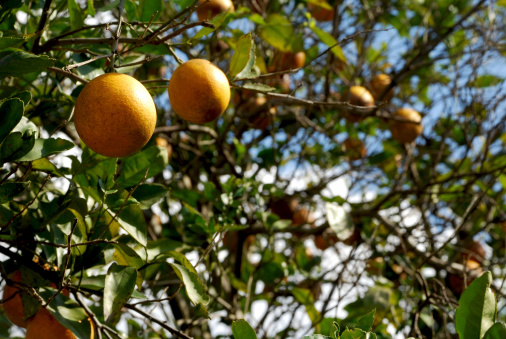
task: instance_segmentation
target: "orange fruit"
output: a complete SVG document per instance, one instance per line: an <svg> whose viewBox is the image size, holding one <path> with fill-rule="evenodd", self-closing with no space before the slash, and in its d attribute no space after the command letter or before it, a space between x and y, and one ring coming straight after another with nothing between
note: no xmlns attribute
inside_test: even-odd
<svg viewBox="0 0 506 339"><path fill-rule="evenodd" d="M376 100L390 101L394 95L392 87L387 93L384 93L391 83L392 82L391 77L385 74L379 74L374 77L370 82L371 92L373 96Z"/></svg>
<svg viewBox="0 0 506 339"><path fill-rule="evenodd" d="M116 73L109 73L98 76L88 83L80 93L75 105L74 118L76 130L85 144L95 152L108 157L123 157L131 155L140 150L149 140L153 134L157 119L154 101L148 91L139 81L127 75Z"/></svg>
<svg viewBox="0 0 506 339"><path fill-rule="evenodd" d="M345 153L346 153L351 161L357 160L365 157L367 152L367 150L364 145L362 141L356 138L349 138L344 141L343 145L343 149Z"/></svg>
<svg viewBox="0 0 506 339"><path fill-rule="evenodd" d="M48 310L44 308L40 308L35 315L30 321L28 325L26 335L26 339L76 339L76 337L71 330L64 327ZM89 320L92 327L90 338L91 339L95 338L94 337L93 325L90 318Z"/></svg>
<svg viewBox="0 0 506 339"><path fill-rule="evenodd" d="M168 86L169 100L174 110L181 118L194 123L206 123L214 120L220 116L225 110L229 104L231 95L229 82L225 74L217 67L207 60L201 59L194 59L180 65L174 72Z"/></svg>
<svg viewBox="0 0 506 339"><path fill-rule="evenodd" d="M265 106L268 101L267 97L257 96L249 99L241 109L248 117L251 124L253 128L257 129L264 130L273 123L274 117L277 112L277 108L275 106L271 107ZM248 113L255 113L252 115Z"/></svg>
<svg viewBox="0 0 506 339"><path fill-rule="evenodd" d="M334 16L334 10L332 9L328 9L324 7L316 5L316 4L309 3L308 6L308 10L311 14L312 17L316 20L320 22L324 22L333 20ZM331 5L326 4L329 6Z"/></svg>
<svg viewBox="0 0 506 339"><path fill-rule="evenodd" d="M4 288L3 299L1 300L8 300L3 303L5 313L8 319L14 324L20 327L26 328L28 326L28 322L24 313L21 295L22 291L14 286L10 286L6 285ZM21 282L21 271L15 271L9 275L9 278L14 281Z"/></svg>
<svg viewBox="0 0 506 339"><path fill-rule="evenodd" d="M416 139L423 131L423 126L421 123L421 116L418 112L413 109L409 108L402 108L396 111L395 116L400 117L412 122L414 123L392 120L390 122L390 130L394 139L402 143L410 143Z"/></svg>
<svg viewBox="0 0 506 339"><path fill-rule="evenodd" d="M370 107L374 106L374 98L370 92L365 88L361 86L351 86L346 94L347 101L351 104L357 106L366 107ZM348 111L344 116L348 121L352 122L359 122L364 120L365 116L354 114Z"/></svg>
<svg viewBox="0 0 506 339"><path fill-rule="evenodd" d="M198 18L201 21L205 20L209 20L221 13L226 11L233 12L235 8L231 0L211 0L208 2L204 2L207 0L200 0L199 2L200 6L196 10Z"/></svg>
<svg viewBox="0 0 506 339"><path fill-rule="evenodd" d="M313 213L307 209L303 207L298 210L294 212L292 220L292 225L298 227L296 226L301 226L305 224L313 224L316 220L316 219Z"/></svg>
<svg viewBox="0 0 506 339"><path fill-rule="evenodd" d="M304 51L300 51L295 53L289 52L277 53L275 56L269 69L273 72L289 70L290 69L297 69L303 67L306 59L306 55Z"/></svg>

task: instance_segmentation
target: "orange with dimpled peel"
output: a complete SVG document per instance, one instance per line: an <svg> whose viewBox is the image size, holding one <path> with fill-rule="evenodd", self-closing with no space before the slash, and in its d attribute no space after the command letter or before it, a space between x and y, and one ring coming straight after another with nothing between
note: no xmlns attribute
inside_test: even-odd
<svg viewBox="0 0 506 339"><path fill-rule="evenodd" d="M108 157L125 157L133 154L140 150L150 139L155 129L157 117L155 104L150 94L144 85L131 76L117 73L109 73L98 76L88 83L80 93L75 105L74 120L77 132L86 145L95 152Z"/></svg>
<svg viewBox="0 0 506 339"><path fill-rule="evenodd" d="M170 80L168 87L169 100L174 111L182 118L190 122L202 124L215 120L225 111L228 106L231 97L230 86L227 77L219 68L207 60L201 59L194 59L180 65L174 72Z"/></svg>

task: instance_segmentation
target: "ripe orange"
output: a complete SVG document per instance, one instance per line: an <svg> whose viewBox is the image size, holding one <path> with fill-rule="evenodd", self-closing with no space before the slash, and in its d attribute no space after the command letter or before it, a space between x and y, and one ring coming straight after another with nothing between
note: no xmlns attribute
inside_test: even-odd
<svg viewBox="0 0 506 339"><path fill-rule="evenodd" d="M400 108L394 115L405 119L414 123L391 120L390 123L390 130L394 139L402 143L410 143L416 139L423 131L423 125L419 122L421 122L421 116L418 112L413 109L409 108Z"/></svg>
<svg viewBox="0 0 506 339"><path fill-rule="evenodd" d="M88 83L80 93L75 106L74 117L76 130L85 144L95 152L108 157L123 157L131 155L140 150L149 140L153 134L157 119L154 101L148 91L139 81L127 75L116 73L108 73L99 76Z"/></svg>
<svg viewBox="0 0 506 339"><path fill-rule="evenodd" d="M14 286L9 286L7 285L4 287L3 300L8 300L3 303L5 313L9 320L14 324L20 327L26 328L28 326L28 322L24 313L21 295L22 291ZM21 271L15 271L9 275L9 278L14 281L21 282Z"/></svg>
<svg viewBox="0 0 506 339"><path fill-rule="evenodd" d="M169 99L173 109L181 118L194 123L206 123L214 120L220 116L225 110L229 103L231 94L228 80L224 73L217 67L207 60L201 59L193 59L179 66L173 74L168 86Z"/></svg>
<svg viewBox="0 0 506 339"><path fill-rule="evenodd" d="M332 10L319 6L315 4L309 3L308 6L308 10L311 14L312 17L316 20L320 22L324 22L333 20L334 16L334 12L333 8Z"/></svg>
<svg viewBox="0 0 506 339"><path fill-rule="evenodd" d="M373 97L377 100L390 101L393 97L394 93L392 88L386 93L383 92L388 88L392 81L389 75L383 74L379 74L372 79L370 83L371 91Z"/></svg>
<svg viewBox="0 0 506 339"><path fill-rule="evenodd" d="M200 0L198 4L202 4L197 8L197 15L199 20L201 21L205 20L209 20L221 13L226 11L233 12L235 8L231 0L211 0L207 3L203 3L207 0Z"/></svg>
<svg viewBox="0 0 506 339"><path fill-rule="evenodd" d="M30 321L28 325L26 335L26 339L76 339L76 337L71 330L64 327L48 310L44 308L40 308L38 312L35 315ZM90 339L94 338L93 324L92 329ZM91 320L89 319L91 324Z"/></svg>
<svg viewBox="0 0 506 339"><path fill-rule="evenodd" d="M269 69L272 72L283 71L291 69L297 69L303 67L306 59L306 55L304 51L300 51L295 53L290 52L278 53L275 56Z"/></svg>
<svg viewBox="0 0 506 339"><path fill-rule="evenodd" d="M346 94L347 100L350 104L357 106L366 107L370 107L374 106L374 98L370 92L365 88L361 86L351 86ZM353 123L354 122L359 122L364 120L365 116L360 115L351 113L348 113L343 116L349 121Z"/></svg>

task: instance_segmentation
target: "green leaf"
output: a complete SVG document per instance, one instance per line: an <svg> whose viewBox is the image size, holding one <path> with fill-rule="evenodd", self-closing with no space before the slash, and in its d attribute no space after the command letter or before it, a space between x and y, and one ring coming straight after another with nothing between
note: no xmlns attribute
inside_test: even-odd
<svg viewBox="0 0 506 339"><path fill-rule="evenodd" d="M157 14L153 17L153 21L157 20L160 15L162 11L163 1L161 0L144 0L142 1L141 10L141 16L140 20L145 22L149 22L155 13Z"/></svg>
<svg viewBox="0 0 506 339"><path fill-rule="evenodd" d="M254 66L255 62L255 46L250 32L242 36L239 40L236 46L234 54L231 59L229 73L230 71L230 77L233 78L243 72L250 73Z"/></svg>
<svg viewBox="0 0 506 339"><path fill-rule="evenodd" d="M71 29L74 30L81 28L84 24L84 20L85 16L80 7L76 2L76 0L68 0L68 6L69 14Z"/></svg>
<svg viewBox="0 0 506 339"><path fill-rule="evenodd" d="M271 87L267 85L258 83L246 83L241 87L244 89L250 89L267 93L267 92L271 92L276 91L276 88Z"/></svg>
<svg viewBox="0 0 506 339"><path fill-rule="evenodd" d="M91 336L91 325L88 319L88 315L80 306L76 301L64 296L60 292L52 301L47 308L54 317L66 328L72 331L75 336L79 339L89 339ZM56 290L51 288L41 288L39 291L40 296L47 300L55 294Z"/></svg>
<svg viewBox="0 0 506 339"><path fill-rule="evenodd" d="M104 307L103 305L104 318L108 321L113 316L119 312L124 305L129 299L135 287L137 275L137 270L133 267L125 266L121 266L115 263L113 263L109 268L105 280L104 295L103 299Z"/></svg>
<svg viewBox="0 0 506 339"><path fill-rule="evenodd" d="M0 78L11 76L18 77L28 73L37 72L41 72L45 70L49 67L53 66L56 60L44 55L36 55L22 51L17 51L6 56L0 60Z"/></svg>
<svg viewBox="0 0 506 339"><path fill-rule="evenodd" d="M363 330L366 331L370 331L373 325L374 321L375 311L376 311L374 308L373 310L358 320L359 324L358 327Z"/></svg>
<svg viewBox="0 0 506 339"><path fill-rule="evenodd" d="M171 257L175 259L179 262L192 273L196 275L198 275L198 274L194 267L191 263L185 256L184 254L174 251L169 251L163 254L166 256Z"/></svg>
<svg viewBox="0 0 506 339"><path fill-rule="evenodd" d="M143 246L145 247L147 243L147 233L144 215L138 204L127 204L123 208L116 219L121 227L137 241ZM122 201L127 198L128 193L124 189L117 185L113 186L116 191L117 192L107 195L105 203L109 214L114 217L121 207ZM134 200L131 196L130 199ZM121 204L117 202L121 201Z"/></svg>
<svg viewBox="0 0 506 339"><path fill-rule="evenodd" d="M3 141L16 126L20 122L23 115L24 107L22 100L18 98L11 98L13 99L8 99L0 103L0 143L4 142Z"/></svg>
<svg viewBox="0 0 506 339"><path fill-rule="evenodd" d="M178 276L182 281L185 287L187 293L192 303L196 305L200 303L204 305L208 304L210 300L209 296L206 293L205 288L203 284L200 280L197 274L194 273L185 267L174 263L175 264L170 264Z"/></svg>
<svg viewBox="0 0 506 339"><path fill-rule="evenodd" d="M217 15L208 22L212 24L213 24L215 28L205 27L204 27L190 40L197 40L213 32L218 29L222 25L226 18L229 13L230 12L224 12Z"/></svg>
<svg viewBox="0 0 506 339"><path fill-rule="evenodd" d="M117 178L116 182L124 187L129 187L134 186L140 182L149 168L149 170L146 179L150 178L162 172L169 163L167 149L159 146L153 146L125 159L122 168L120 176Z"/></svg>
<svg viewBox="0 0 506 339"><path fill-rule="evenodd" d="M29 182L22 182L20 183L5 183L1 185L0 186L0 204L3 204L10 201L15 197L23 192L29 184Z"/></svg>
<svg viewBox="0 0 506 339"><path fill-rule="evenodd" d="M315 22L316 21L312 20L309 26L311 29L315 34L321 41L322 42L329 47L332 47L331 52L340 60L344 62L348 61L347 60L340 46L335 44L337 44L337 40L330 34L317 27Z"/></svg>
<svg viewBox="0 0 506 339"><path fill-rule="evenodd" d="M95 17L95 10L93 0L87 0L87 14L93 17L94 15Z"/></svg>
<svg viewBox="0 0 506 339"><path fill-rule="evenodd" d="M307 336L302 337L302 339L331 339L333 338L324 335L318 334L313 334L315 335Z"/></svg>
<svg viewBox="0 0 506 339"><path fill-rule="evenodd" d="M26 40L24 37L0 37L0 50L11 47L17 47L23 44Z"/></svg>
<svg viewBox="0 0 506 339"><path fill-rule="evenodd" d="M0 147L0 166L4 163L14 161L22 157L28 153L34 146L35 142L35 134L31 129L25 133L17 132L10 133Z"/></svg>
<svg viewBox="0 0 506 339"><path fill-rule="evenodd" d="M456 311L455 316L455 324L457 332L461 339L482 338L489 329L494 324L497 313L497 308L496 299L490 287L492 283L492 274L487 271L483 275L472 282L462 295L459 301L459 306Z"/></svg>
<svg viewBox="0 0 506 339"><path fill-rule="evenodd" d="M505 80L494 75L486 74L478 77L475 82L475 87L482 88L493 86L498 84L504 81Z"/></svg>
<svg viewBox="0 0 506 339"><path fill-rule="evenodd" d="M232 332L235 339L256 339L257 337L255 332L248 322L242 319L235 321L232 324Z"/></svg>
<svg viewBox="0 0 506 339"><path fill-rule="evenodd" d="M316 324L320 319L320 314L314 305L314 302L312 294L310 290L303 288L295 287L291 291L296 300L300 303L305 306L307 313L313 324Z"/></svg>
<svg viewBox="0 0 506 339"><path fill-rule="evenodd" d="M376 337L377 336L372 337L370 331L369 333L364 331L360 329L356 329L352 330L346 329L341 335L340 339L372 339Z"/></svg>
<svg viewBox="0 0 506 339"><path fill-rule="evenodd" d="M266 25L260 28L260 37L265 41L277 49L284 51L292 51L292 40L294 36L294 30L292 26L290 21L284 16L279 14L271 14L265 19Z"/></svg>
<svg viewBox="0 0 506 339"><path fill-rule="evenodd" d="M52 139L39 139L35 140L35 144L29 153L18 159L20 161L33 161L38 159L47 157L54 154L59 153L66 150L72 149L75 145L75 144L67 140L59 138L55 139L51 138Z"/></svg>
<svg viewBox="0 0 506 339"><path fill-rule="evenodd" d="M137 188L132 195L135 199L141 203L141 208L150 208L151 206L159 201L167 195L169 191L166 187L160 184L140 184Z"/></svg>
<svg viewBox="0 0 506 339"><path fill-rule="evenodd" d="M506 338L506 324L502 322L498 322L489 328L489 329L485 334L484 339L502 339Z"/></svg>
<svg viewBox="0 0 506 339"><path fill-rule="evenodd" d="M141 268L144 264L143 260L140 257L135 251L126 244L120 243L113 245L116 250L113 255L114 260L121 265L126 266L131 266L137 269Z"/></svg>

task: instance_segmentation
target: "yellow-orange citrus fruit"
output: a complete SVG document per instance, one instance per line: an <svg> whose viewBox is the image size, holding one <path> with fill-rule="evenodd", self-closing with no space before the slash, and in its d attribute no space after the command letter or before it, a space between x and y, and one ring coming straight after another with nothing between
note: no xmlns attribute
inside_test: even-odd
<svg viewBox="0 0 506 339"><path fill-rule="evenodd" d="M12 323L20 327L26 328L28 326L28 322L24 313L21 295L22 291L14 286L10 286L6 285L4 288L4 291L2 300L8 300L3 303L4 310L7 317ZM9 275L9 278L14 281L21 282L21 271L15 271Z"/></svg>
<svg viewBox="0 0 506 339"><path fill-rule="evenodd" d="M235 8L231 0L211 0L208 2L204 2L207 0L200 0L199 2L200 6L197 9L197 16L200 21L207 20L211 19L217 15L223 12L233 12Z"/></svg>
<svg viewBox="0 0 506 339"><path fill-rule="evenodd" d="M403 118L407 120L406 122L393 120L390 121L390 130L394 139L402 143L410 143L416 139L423 131L423 125L419 122L421 122L421 116L418 112L413 109L409 108L402 108L396 111L395 116ZM414 123L407 122L409 121Z"/></svg>
<svg viewBox="0 0 506 339"><path fill-rule="evenodd" d="M374 98L370 92L365 88L361 86L351 86L346 94L347 100L350 104L357 106L366 107L370 107L374 106ZM346 119L351 122L359 122L365 119L366 117L358 114L348 113L344 115Z"/></svg>
<svg viewBox="0 0 506 339"><path fill-rule="evenodd" d="M40 308L35 315L30 321L28 325L26 335L26 339L75 339L76 337L71 330L64 327L48 310L44 308ZM94 337L93 325L92 328L90 338L91 339L95 338Z"/></svg>
<svg viewBox="0 0 506 339"><path fill-rule="evenodd" d="M99 76L88 83L80 93L75 105L74 117L76 130L85 144L95 152L108 157L123 157L131 155L140 150L149 140L153 134L156 123L156 110L154 102L148 91L139 81L127 75L116 73L108 73Z"/></svg>
<svg viewBox="0 0 506 339"><path fill-rule="evenodd" d="M320 22L324 22L333 20L334 16L334 11L333 9L329 9L322 6L319 6L315 4L309 3L308 6L308 10L311 14L312 17L316 20ZM325 5L330 6L328 3Z"/></svg>
<svg viewBox="0 0 506 339"><path fill-rule="evenodd" d="M231 95L229 82L225 74L217 67L207 60L201 59L194 59L180 65L174 72L168 86L169 99L173 109L179 116L188 121L195 123L206 123L214 120L220 116L225 110L229 103Z"/></svg>
<svg viewBox="0 0 506 339"><path fill-rule="evenodd" d="M384 93L386 89L390 86L391 82L392 82L391 77L385 74L379 74L374 77L370 82L371 92L373 96L376 100L390 101L394 95L392 87L387 93Z"/></svg>

